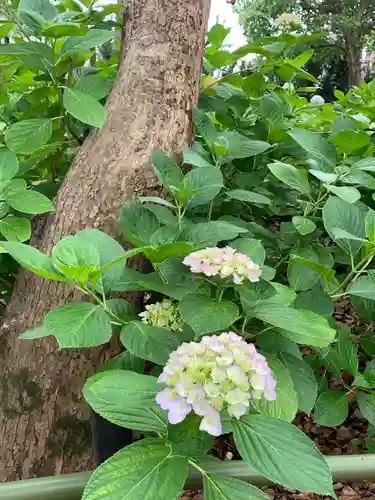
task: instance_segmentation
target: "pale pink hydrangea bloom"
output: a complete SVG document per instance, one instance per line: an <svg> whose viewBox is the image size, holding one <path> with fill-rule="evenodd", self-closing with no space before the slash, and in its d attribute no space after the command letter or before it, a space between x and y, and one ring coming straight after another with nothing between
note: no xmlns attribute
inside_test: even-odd
<svg viewBox="0 0 375 500"><path fill-rule="evenodd" d="M184 258L183 263L188 266L193 273L202 273L208 276L219 276L223 279L231 276L234 283L241 284L246 278L252 282L259 281L261 273L260 267L250 259L247 255L237 251L229 246L223 248L213 247L197 251L190 254Z"/></svg>
<svg viewBox="0 0 375 500"><path fill-rule="evenodd" d="M275 383L266 359L257 352L253 344L248 344L239 336L232 332L228 332L220 335L203 337L201 342L184 343L170 355L168 362L158 380L168 386L156 395L156 401L161 408L168 411L168 419L170 423L175 424L181 422L192 411L196 414L203 417L199 428L214 436L219 436L222 432L220 417L220 411L226 409L230 415L238 419L247 412L252 398L259 399L263 397L269 401L276 400Z"/></svg>

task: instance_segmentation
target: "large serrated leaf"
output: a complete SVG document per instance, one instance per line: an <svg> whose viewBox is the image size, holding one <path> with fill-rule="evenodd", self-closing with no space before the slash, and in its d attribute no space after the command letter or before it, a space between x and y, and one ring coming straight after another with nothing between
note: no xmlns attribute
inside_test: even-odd
<svg viewBox="0 0 375 500"><path fill-rule="evenodd" d="M155 401L155 397L158 390L156 378L126 370L109 370L97 374L87 380L84 389L84 397L89 404L95 411L106 419L113 423L123 427L145 432L153 431L156 432L166 432L166 413L160 410Z"/></svg>
<svg viewBox="0 0 375 500"><path fill-rule="evenodd" d="M288 488L294 488L302 491L313 492L323 495L328 495L332 490L332 477L327 463L314 444L304 433L295 426L280 419L258 415L249 415L238 421L233 421L235 443L244 461L252 468L272 481L280 484Z"/></svg>
<svg viewBox="0 0 375 500"><path fill-rule="evenodd" d="M182 492L188 470L188 461L186 457L172 456L171 447L165 444L164 440L156 439L146 439L137 442L119 451L99 467L91 477L84 491L82 500L137 500L149 498L155 500L175 500Z"/></svg>
<svg viewBox="0 0 375 500"><path fill-rule="evenodd" d="M177 349L179 342L177 336L170 331L164 328L155 327L138 321L132 321L123 326L121 331L120 338L123 345L133 354L143 359L152 361L160 365L165 364L173 351Z"/></svg>

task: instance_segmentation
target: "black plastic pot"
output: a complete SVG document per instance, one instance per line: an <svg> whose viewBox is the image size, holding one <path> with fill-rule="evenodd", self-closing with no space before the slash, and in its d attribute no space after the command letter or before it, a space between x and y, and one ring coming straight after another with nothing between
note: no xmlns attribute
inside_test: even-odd
<svg viewBox="0 0 375 500"><path fill-rule="evenodd" d="M118 451L133 442L133 431L119 426L110 422L102 417L91 409L90 422L91 420L92 439L95 461L98 466Z"/></svg>

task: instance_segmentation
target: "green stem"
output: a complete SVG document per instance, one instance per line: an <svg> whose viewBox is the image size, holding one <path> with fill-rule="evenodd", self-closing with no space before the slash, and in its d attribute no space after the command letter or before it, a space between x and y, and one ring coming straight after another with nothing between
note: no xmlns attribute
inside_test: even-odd
<svg viewBox="0 0 375 500"><path fill-rule="evenodd" d="M90 296L96 303L100 305L107 314L115 320L116 324L123 325L127 324L126 323L108 309L107 304L99 298L96 294L91 291L88 287L84 286L82 288L77 286L76 288L80 291Z"/></svg>
<svg viewBox="0 0 375 500"><path fill-rule="evenodd" d="M211 200L209 208L208 216L207 217L208 221L210 221L212 216L213 204L213 200Z"/></svg>
<svg viewBox="0 0 375 500"><path fill-rule="evenodd" d="M329 295L332 297L337 297L338 292L342 290L345 292L346 289L352 280L356 279L357 274L359 274L365 270L371 261L373 257L369 258L366 256L357 264L347 276L337 289L336 289Z"/></svg>

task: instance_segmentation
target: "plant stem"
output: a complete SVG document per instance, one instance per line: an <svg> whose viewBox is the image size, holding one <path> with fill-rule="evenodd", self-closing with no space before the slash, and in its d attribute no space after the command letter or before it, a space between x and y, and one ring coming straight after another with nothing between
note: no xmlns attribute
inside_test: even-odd
<svg viewBox="0 0 375 500"><path fill-rule="evenodd" d="M345 295L345 291L350 282L355 280L358 274L362 273L367 267L370 263L373 257L372 255L369 259L366 255L356 266L355 266L336 290L334 290L330 296L333 297L337 296L336 294L342 290L344 291L344 294L339 294L339 296L344 295Z"/></svg>
<svg viewBox="0 0 375 500"><path fill-rule="evenodd" d="M101 306L106 313L116 321L116 324L123 325L127 324L116 315L109 310L105 302L101 300L98 296L85 286L81 288L77 286L76 288L80 291L88 295L92 298L93 298L95 302Z"/></svg>

